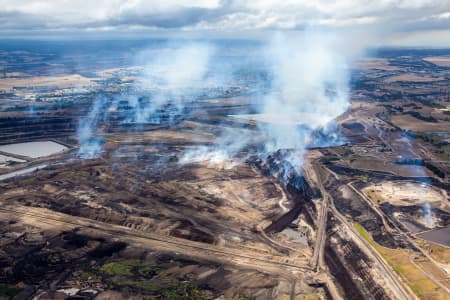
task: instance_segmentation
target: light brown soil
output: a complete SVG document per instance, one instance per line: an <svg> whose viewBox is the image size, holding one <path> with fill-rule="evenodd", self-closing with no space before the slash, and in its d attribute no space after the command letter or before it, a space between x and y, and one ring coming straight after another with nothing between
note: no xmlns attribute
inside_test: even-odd
<svg viewBox="0 0 450 300"><path fill-rule="evenodd" d="M402 81L409 82L431 82L443 80L445 79L441 77L422 76L414 74L408 73L406 74L396 75L389 77L388 78L384 80L384 82L389 83Z"/></svg>
<svg viewBox="0 0 450 300"><path fill-rule="evenodd" d="M445 67L450 67L450 57L448 56L434 56L430 57L427 57L422 60L424 60L434 64L438 66Z"/></svg>

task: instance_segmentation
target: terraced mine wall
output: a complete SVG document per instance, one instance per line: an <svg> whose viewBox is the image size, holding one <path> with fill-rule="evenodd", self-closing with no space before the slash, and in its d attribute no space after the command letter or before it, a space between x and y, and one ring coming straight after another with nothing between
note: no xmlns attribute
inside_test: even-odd
<svg viewBox="0 0 450 300"><path fill-rule="evenodd" d="M331 273L337 280L344 294L344 299L354 300L367 299L390 299L381 286L373 280L373 275L370 274L371 264L370 260L352 241L344 239L339 232L332 229L336 224L336 220L330 217L327 223L329 224L328 229L329 234L326 242L324 255L325 261Z"/></svg>
<svg viewBox="0 0 450 300"><path fill-rule="evenodd" d="M75 118L68 116L61 117L57 116L39 116L37 117L28 117L6 118L0 119L0 136L1 144L6 144L14 142L24 142L32 140L58 138L68 136L75 133L77 126L77 121Z"/></svg>
<svg viewBox="0 0 450 300"><path fill-rule="evenodd" d="M316 215L315 206L311 204L311 199L318 196L320 197L320 191L312 188L304 178L302 175L291 175L287 181L285 181L279 178L284 188L289 200L295 205L289 211L275 219L268 227L263 230L267 233L275 233L283 231L286 228L304 212L306 220L309 224L314 224L313 220L313 216ZM282 166L277 153L266 161L263 161L258 158L253 158L249 160L249 163L261 170L264 175L269 176L275 176L280 173Z"/></svg>
<svg viewBox="0 0 450 300"><path fill-rule="evenodd" d="M72 144L77 143L75 138L79 123L82 117L87 115L90 109L91 103L80 103L80 104L69 106L66 105L62 108L49 106L33 113L25 113L21 111L12 111L7 115L0 118L0 144L18 143L38 140L43 139L65 139L71 137L66 141ZM139 124L131 123L127 124L123 122L130 113L130 108L126 108L114 113L109 114L104 118L100 118L97 127L107 132L129 132L147 130L168 128L178 122L180 118L171 116L164 112L156 113L154 117L160 120L160 124Z"/></svg>
<svg viewBox="0 0 450 300"><path fill-rule="evenodd" d="M313 192L311 188L307 182L304 178L300 176L295 177L291 178L285 187L288 193L290 200L294 203L294 207L286 213L281 216L277 219L272 222L265 230L266 233L274 233L283 231L287 227L305 210L312 197ZM297 182L301 182L300 186Z"/></svg>

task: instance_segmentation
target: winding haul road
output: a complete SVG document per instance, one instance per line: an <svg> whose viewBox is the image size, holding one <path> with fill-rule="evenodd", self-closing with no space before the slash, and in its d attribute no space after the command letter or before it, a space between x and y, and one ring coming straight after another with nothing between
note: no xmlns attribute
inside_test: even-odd
<svg viewBox="0 0 450 300"><path fill-rule="evenodd" d="M24 169L20 169L4 174L0 175L0 181L6 180L15 177L25 175L32 172L42 169L46 168L49 165L45 164L41 164L35 166L23 168Z"/></svg>
<svg viewBox="0 0 450 300"><path fill-rule="evenodd" d="M333 214L346 228L352 235L356 239L362 244L363 244L384 272L382 273L386 276L390 284L390 289L394 294L397 299L418 299L416 295L408 288L405 285L390 266L372 246L363 238L359 234L356 230L337 210L334 205L331 199L330 209Z"/></svg>
<svg viewBox="0 0 450 300"><path fill-rule="evenodd" d="M326 222L328 215L328 211L340 221L351 235L353 239L359 241L358 245L364 245L366 249L373 257L383 271L383 273L386 277L389 284L389 288L397 299L418 299L416 295L406 286L389 265L373 247L363 238L359 234L353 226L335 208L333 198L329 195L325 189L316 164L313 164L313 168L316 173L318 182L317 183L323 198L323 202L318 217L318 226L316 241L313 256L311 262L311 267L317 272L323 264L323 257L324 245L326 241Z"/></svg>
<svg viewBox="0 0 450 300"><path fill-rule="evenodd" d="M396 225L392 219L390 224L393 224L394 228L391 228L386 220L390 216L386 216L363 192L361 192L352 185L352 181L346 185L349 187L356 193L378 214L382 221L384 226L388 232L392 233L396 233L403 236L408 242L412 245L438 269L441 269L441 266L412 239L409 235ZM443 284L431 274L418 265L410 258L411 263L417 267L426 276L437 285L443 289L446 293L450 295L450 289Z"/></svg>
<svg viewBox="0 0 450 300"><path fill-rule="evenodd" d="M207 244L174 237L166 235L162 235L113 224L106 223L90 219L68 215L41 208L20 206L8 207L0 203L0 212L6 213L21 218L24 223L43 228L82 229L88 232L98 232L105 236L125 242L131 245L162 251L168 251L176 254L181 253L184 255L207 261L213 261L230 264L262 272L268 274L276 275L290 282L291 286L290 299L295 300L296 296L296 286L299 274L304 274L313 271L308 265L307 261L302 262L297 259L293 262L289 262L284 255L276 255L255 251L255 249L238 246L225 247L217 245Z"/></svg>
<svg viewBox="0 0 450 300"><path fill-rule="evenodd" d="M328 208L329 198L328 194L323 186L322 180L321 180L317 165L313 164L313 168L315 173L318 180L317 184L320 190L322 197L322 201L320 204L320 209L318 213L318 226L314 250L310 265L317 273L323 265L323 255L326 238L326 225L328 214Z"/></svg>
<svg viewBox="0 0 450 300"><path fill-rule="evenodd" d="M306 265L287 262L285 257L266 254L255 250L227 247L191 241L166 235L162 235L135 229L119 225L112 224L81 217L77 217L41 208L18 206L10 207L1 205L0 210L9 214L26 217L22 220L26 222L34 221L34 225L38 226L40 222L56 227L61 224L63 227L78 228L83 228L102 232L109 235L125 240L133 240L138 239L141 243L144 241L153 244L158 248L169 248L181 251L189 249L198 256L202 254L209 255L220 255L219 257L230 261L243 262L257 268L262 266L267 270L276 268L280 268L298 271L310 271L311 269Z"/></svg>
<svg viewBox="0 0 450 300"><path fill-rule="evenodd" d="M296 273L314 272L319 276L321 271L325 269L324 260L324 251L326 239L326 230L328 214L332 214L346 227L347 231L365 247L381 268L389 283L389 288L397 299L418 299L410 289L406 286L378 252L374 249L336 209L333 200L324 187L317 164L313 163L313 170L316 174L318 187L322 195L322 201L318 212L317 233L313 254L309 264L301 262L289 262L286 257L267 254L255 250L220 246L196 242L184 239L142 231L123 226L111 224L85 218L76 217L40 208L25 207L19 206L10 207L4 206L0 203L0 211L17 216L22 216L25 222L34 222L34 226L40 223L53 227L80 228L101 232L114 238L120 237L120 239L131 244L137 244L158 250L183 253L190 256L225 261L237 265L249 267L253 269L278 275L289 280L292 285L291 299L295 298ZM48 167L42 164L11 172L0 176L0 181ZM355 190L353 186L349 184L350 189ZM386 226L385 220L382 218Z"/></svg>
<svg viewBox="0 0 450 300"><path fill-rule="evenodd" d="M395 232L401 235L412 245L438 269L442 269L439 263L437 262L412 239L409 235L396 225L394 221L391 221L395 229L391 228L385 219L390 217L384 215L384 214L364 193L359 191L349 182L348 186L352 189L373 209L381 218L386 229L391 233ZM437 285L443 289L450 296L450 289L430 273L426 271L421 267L414 262L410 257L411 263L417 267L426 276Z"/></svg>

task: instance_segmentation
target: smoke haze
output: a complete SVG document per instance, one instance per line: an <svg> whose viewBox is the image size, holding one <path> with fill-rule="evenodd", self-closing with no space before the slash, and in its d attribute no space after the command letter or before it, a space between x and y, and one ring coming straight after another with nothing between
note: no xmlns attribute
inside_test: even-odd
<svg viewBox="0 0 450 300"><path fill-rule="evenodd" d="M351 62L360 54L362 46L356 46L357 51L348 51L343 42L347 37L334 33L308 30L296 35L277 34L267 43L259 46L260 53L254 59L267 75L267 79L253 85L253 90L257 92L254 107L256 114L235 116L253 118L256 122L258 131L224 129L217 135L215 146L201 147L187 151L180 160L181 164L192 163L206 160L215 163L239 157L241 161L250 155L256 155L264 159L276 152L283 153L282 158L285 168L283 177L288 177L294 172L300 175L305 151L308 146L329 146L343 141L333 121L348 108L350 95L349 84ZM232 78L241 70L238 62L231 63L218 54L218 46L201 42L169 44L161 49L147 49L136 56L137 65L143 66L143 70L136 84L134 93L123 95L131 109L127 111L122 122L129 125L170 123L187 113L185 109L187 103L192 103L199 100L206 90L224 88L240 78ZM98 139L92 139L95 135L99 116L118 101L114 101L96 100L90 113L80 123L78 134L81 146L79 153L81 157L90 158L99 156L101 145ZM257 144L256 151L243 153L244 149ZM278 150L290 150L282 152Z"/></svg>
<svg viewBox="0 0 450 300"><path fill-rule="evenodd" d="M80 145L78 152L78 156L84 159L92 159L100 156L102 148L103 140L99 136L97 130L97 126L99 121L103 114L103 110L108 103L107 99L103 97L98 97L94 102L90 111L86 117L80 119L77 131L77 135Z"/></svg>
<svg viewBox="0 0 450 300"><path fill-rule="evenodd" d="M339 50L338 45L335 41L336 37L318 33L306 32L295 38L289 37L279 34L271 41L266 57L271 61L271 69L273 76L272 93L262 98L261 113L273 119L259 126L270 138L265 146L268 153L283 149L295 149L295 155L291 153L284 158L291 163L297 173L300 173L302 158L306 147L314 142L312 132L316 130L323 129L329 135L335 134L332 124L333 120L346 111L349 104L349 66L346 59ZM326 146L319 141L314 141L322 146Z"/></svg>
<svg viewBox="0 0 450 300"><path fill-rule="evenodd" d="M274 153L281 155L282 163L282 178L287 179L294 173L300 174L304 154L308 146L327 146L342 143L344 139L340 135L334 122L336 118L347 110L350 102L350 91L349 86L351 62L362 53L361 46L356 47L358 51L346 51L340 36L333 34L310 30L294 36L290 35L278 34L263 48L263 64L267 69L270 79L270 88L258 96L258 100L255 105L256 114L234 116L240 118L246 118L256 121L257 127L262 137L262 146L258 152L254 153L264 160ZM235 157L243 149L254 143L257 139L254 133L243 131L236 131L231 139L229 133L224 133L216 140L217 149L210 149L207 155L205 149L199 149L197 155L191 151L182 159L183 163L189 160L194 162L203 159L215 161L222 159Z"/></svg>
<svg viewBox="0 0 450 300"><path fill-rule="evenodd" d="M190 44L163 49L155 53L154 51L144 51L138 55L137 63L144 66L141 79L138 84L138 90L149 92L149 101L144 101L137 97L131 98L128 103L133 107L134 115L129 116L126 123L159 123L162 121L154 114L159 110L164 109L167 111L172 110L171 116L181 113L184 107L184 101L191 101L202 87L202 83L208 71L209 62L214 50L210 45L199 43L190 43Z"/></svg>

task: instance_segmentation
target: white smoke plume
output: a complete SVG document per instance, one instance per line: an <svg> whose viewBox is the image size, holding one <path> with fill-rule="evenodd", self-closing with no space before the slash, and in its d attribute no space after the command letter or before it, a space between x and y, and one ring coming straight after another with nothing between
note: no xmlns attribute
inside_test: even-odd
<svg viewBox="0 0 450 300"><path fill-rule="evenodd" d="M303 35L294 39L279 35L272 41L268 54L272 62L272 72L274 77L273 88L275 94L265 97L262 109L263 114L271 114L279 117L282 124L287 125L302 123L313 129L326 126L332 120L347 110L349 102L349 68L345 57L338 49L334 37L318 34L305 33ZM288 139L282 134L278 133L274 135L277 146L283 148L299 146L298 140Z"/></svg>
<svg viewBox="0 0 450 300"><path fill-rule="evenodd" d="M248 152L246 155L242 155L242 150L250 144L256 144L262 142L260 135L256 135L253 131L245 129L233 129L223 126L223 128L215 142L215 146L203 146L185 151L184 155L180 158L179 162L181 165L193 163L198 163L208 161L210 165L220 165L226 168L230 168L245 161L248 157Z"/></svg>
<svg viewBox="0 0 450 300"><path fill-rule="evenodd" d="M434 228L435 227L434 216L429 203L427 202L422 205L422 209L424 221L427 227L432 228Z"/></svg>
<svg viewBox="0 0 450 300"><path fill-rule="evenodd" d="M103 110L107 102L106 98L98 97L94 102L90 111L87 116L80 119L77 131L77 135L80 146L77 153L78 156L84 159L92 159L100 156L102 148L103 142L97 135L97 129L98 123L100 119L103 115Z"/></svg>
<svg viewBox="0 0 450 300"><path fill-rule="evenodd" d="M346 111L349 104L349 62L346 57L339 49L339 37L327 34L308 31L299 36L289 37L279 34L271 42L266 56L271 62L271 69L273 77L272 93L264 97L260 109L266 120L259 127L268 135L269 139L265 146L267 154L282 149L293 149L283 158L288 161L296 172L300 173L304 153L307 146L314 142L311 133L316 130L323 129L327 135L334 134L333 120ZM285 176L289 176L288 172Z"/></svg>
<svg viewBox="0 0 450 300"><path fill-rule="evenodd" d="M286 179L293 173L300 174L304 154L308 146L328 146L338 140L334 120L348 109L350 101L349 81L350 77L350 65L361 52L361 46L355 46L351 52L345 46L344 37L337 33L329 33L309 30L299 34L293 35L278 34L270 41L265 49L264 62L268 67L271 80L270 92L260 96L256 109L257 114L241 116L255 121L261 134L264 138L263 145L264 150L258 154L263 159L276 152L282 155L282 177ZM238 154L237 149L242 149L250 143L254 142L251 136L243 134L233 137L234 143L223 142L223 136L219 137L217 144L221 145L220 155L212 155L216 161L218 157L227 157L224 153L228 153L228 157ZM207 158L203 149L198 156ZM193 155L190 151L189 158L193 159ZM289 151L278 151L288 149Z"/></svg>
<svg viewBox="0 0 450 300"><path fill-rule="evenodd" d="M144 124L148 123L159 124L163 121L168 121L182 113L186 101L194 101L199 90L210 84L205 80L208 70L209 61L214 49L210 45L203 43L190 43L161 49L157 48L144 51L138 56L137 63L144 66L144 70L136 86L137 93L125 96L128 104L131 108L123 122L130 124ZM107 121L109 109L117 106L118 98L108 102L104 97L99 97L94 102L88 115L80 119L77 134L80 145L78 152L78 156L85 159L97 158L101 153L103 142L99 136L98 127L100 120Z"/></svg>
<svg viewBox="0 0 450 300"><path fill-rule="evenodd" d="M263 158L282 149L290 149L284 152L283 159L287 162L285 178L292 172L300 173L304 152L308 145L330 145L328 140L319 140L314 132L320 130L322 137L331 137L334 142L336 135L333 120L345 111L349 104L349 65L355 52L348 52L340 35L313 31L306 31L293 37L280 34L273 38L265 49L261 64L269 69L271 90L260 96L254 117L259 130L257 137L250 130L223 130L216 142L216 147L198 149L198 151L189 151L180 162L185 163L203 160L217 161L242 155L241 151L256 143L264 149L259 155ZM216 70L212 77L211 62L215 59L215 48L209 44L188 42L142 52L138 59L144 70L136 88L137 94L127 97L128 104L131 108L124 123L140 124L144 123L160 123L182 114L187 102L193 102L205 89L226 84L224 80L233 71L228 68L221 72ZM85 157L96 157L102 144L94 138L100 112L105 105L104 100L97 100L88 116L81 121L78 134L81 145L79 155Z"/></svg>
<svg viewBox="0 0 450 300"><path fill-rule="evenodd" d="M427 177L429 177L423 164L416 165L409 165L408 172L408 176L421 178L420 191L417 195L419 199L423 200L427 200L427 193L430 188L431 180ZM400 161L405 160L412 160L421 159L420 155L416 153L415 148L411 142L411 135L406 135L396 141L401 147L399 150L402 155L398 157ZM427 227L431 228L435 228L434 214L431 206L429 202L424 202L421 206L421 211L424 223Z"/></svg>

